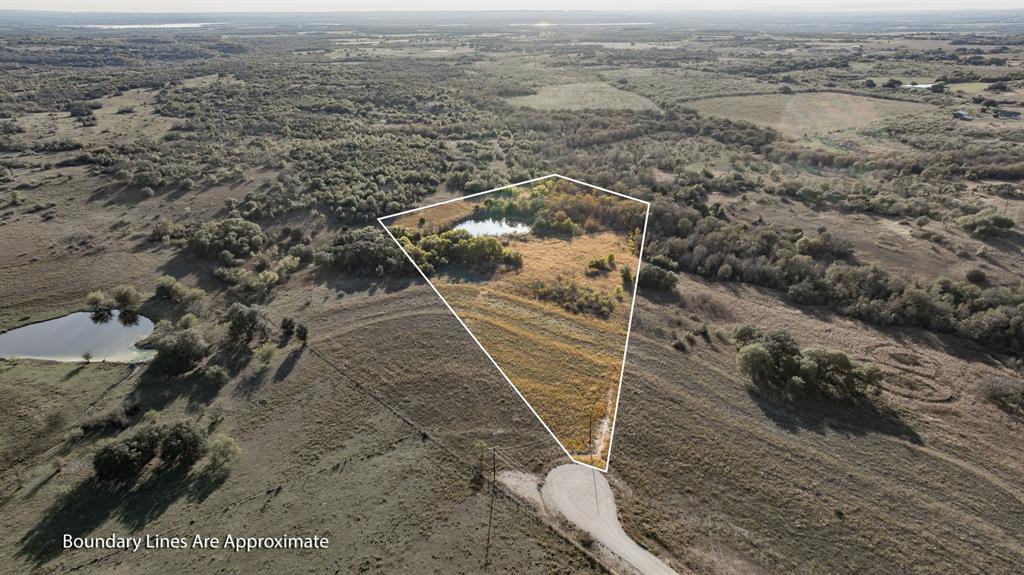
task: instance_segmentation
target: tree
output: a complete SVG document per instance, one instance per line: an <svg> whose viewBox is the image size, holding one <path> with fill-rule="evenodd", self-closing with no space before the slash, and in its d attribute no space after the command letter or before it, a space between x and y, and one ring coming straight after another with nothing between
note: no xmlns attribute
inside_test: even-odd
<svg viewBox="0 0 1024 575"><path fill-rule="evenodd" d="M765 385L772 382L774 373L772 357L762 343L752 343L740 349L737 356L737 362L740 370L752 380L757 385Z"/></svg>
<svg viewBox="0 0 1024 575"><path fill-rule="evenodd" d="M296 324L295 320L291 317L285 317L281 319L280 327L281 331L285 339L290 338L294 333L296 328Z"/></svg>
<svg viewBox="0 0 1024 575"><path fill-rule="evenodd" d="M980 285L987 283L987 276L984 271L979 268L972 268L966 272L965 277L966 280L973 284Z"/></svg>
<svg viewBox="0 0 1024 575"><path fill-rule="evenodd" d="M646 264L641 267L639 274L639 285L642 287L655 289L663 291L671 291L675 285L678 279L676 275L660 267Z"/></svg>
<svg viewBox="0 0 1024 575"><path fill-rule="evenodd" d="M242 451L235 440L227 435L218 433L213 436L208 442L209 466L215 470L221 470L227 467Z"/></svg>
<svg viewBox="0 0 1024 575"><path fill-rule="evenodd" d="M876 84L874 80L872 79L868 79L863 82L864 87L869 88L875 88Z"/></svg>
<svg viewBox="0 0 1024 575"><path fill-rule="evenodd" d="M112 292L114 301L117 308L123 310L132 310L136 309L141 300L141 296L133 285L118 285Z"/></svg>
<svg viewBox="0 0 1024 575"><path fill-rule="evenodd" d="M303 324L297 324L295 331L296 338L304 344L307 342L308 334L308 328Z"/></svg>
<svg viewBox="0 0 1024 575"><path fill-rule="evenodd" d="M263 333L266 329L263 317L259 310L241 303L235 302L225 311L224 318L229 324L228 332L231 338L237 340L244 339L249 342L257 333Z"/></svg>
<svg viewBox="0 0 1024 575"><path fill-rule="evenodd" d="M153 364L157 368L171 374L182 373L190 369L208 353L209 346L202 333L198 328L190 328L181 330L173 329L164 334L156 340L157 357Z"/></svg>
<svg viewBox="0 0 1024 575"><path fill-rule="evenodd" d="M101 290L97 290L89 293L86 298L86 302L92 311L97 311L108 310L114 306L114 302Z"/></svg>
<svg viewBox="0 0 1024 575"><path fill-rule="evenodd" d="M190 467L206 454L206 437L191 424L184 422L178 422L166 427L163 431L160 443L160 452L161 458L166 464Z"/></svg>
<svg viewBox="0 0 1024 575"><path fill-rule="evenodd" d="M139 473L154 456L160 441L162 429L158 426L146 426L130 437L107 444L97 451L93 459L93 466L98 480L123 483L135 479Z"/></svg>
<svg viewBox="0 0 1024 575"><path fill-rule="evenodd" d="M89 351L85 351L81 356L87 365L90 363L93 356L93 354Z"/></svg>

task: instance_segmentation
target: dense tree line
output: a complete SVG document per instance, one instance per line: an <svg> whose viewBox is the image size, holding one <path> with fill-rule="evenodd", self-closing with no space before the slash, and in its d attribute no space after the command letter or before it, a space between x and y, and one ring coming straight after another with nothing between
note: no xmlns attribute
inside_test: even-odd
<svg viewBox="0 0 1024 575"><path fill-rule="evenodd" d="M491 236L474 236L466 230L453 229L436 234L422 235L415 231L400 230L399 240L405 250L425 274L431 275L439 269L450 264L465 266L475 270L492 270L500 265L518 267L522 265L522 254L504 246L498 238Z"/></svg>
<svg viewBox="0 0 1024 575"><path fill-rule="evenodd" d="M941 278L930 283L900 278L874 266L857 265L841 261L850 254L850 245L821 230L816 236L808 236L799 230L785 230L772 225L735 223L711 216L702 216L699 210L660 202L655 205L662 212L652 219L659 234L670 235L654 242L649 252L651 262L667 271L680 270L723 281L740 281L782 290L795 303L827 305L844 314L877 324L912 326L952 333L1012 351L1024 350L1024 285L983 287L970 282Z"/></svg>

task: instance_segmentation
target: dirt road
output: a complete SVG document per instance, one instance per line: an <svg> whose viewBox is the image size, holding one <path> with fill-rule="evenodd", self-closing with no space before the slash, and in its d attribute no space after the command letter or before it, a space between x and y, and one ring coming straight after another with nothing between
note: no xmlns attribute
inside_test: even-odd
<svg viewBox="0 0 1024 575"><path fill-rule="evenodd" d="M595 539L643 575L671 575L676 573L658 558L641 547L626 534L618 520L614 497L604 474L579 464L567 464L555 468L548 474L542 489L542 498L547 509L556 510L579 527L590 533Z"/></svg>

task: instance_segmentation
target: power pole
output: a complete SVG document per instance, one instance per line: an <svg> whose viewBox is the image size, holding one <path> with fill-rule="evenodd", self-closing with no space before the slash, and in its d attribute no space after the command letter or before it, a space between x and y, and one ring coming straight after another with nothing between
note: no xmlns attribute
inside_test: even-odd
<svg viewBox="0 0 1024 575"><path fill-rule="evenodd" d="M491 492L487 535L485 552L484 571L487 571L489 564L489 551L491 538L492 528L493 509L496 489L496 456L495 447L492 446L492 488Z"/></svg>

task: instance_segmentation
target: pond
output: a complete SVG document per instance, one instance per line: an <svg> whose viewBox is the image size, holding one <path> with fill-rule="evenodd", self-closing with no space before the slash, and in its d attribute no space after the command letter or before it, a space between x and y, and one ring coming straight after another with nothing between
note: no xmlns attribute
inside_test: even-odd
<svg viewBox="0 0 1024 575"><path fill-rule="evenodd" d="M145 361L153 358L156 352L138 348L135 344L152 333L155 324L149 319L136 313L113 311L77 312L61 317L28 325L0 334L0 358L27 358L60 361L64 362L83 361L83 353L90 352L92 361L133 362Z"/></svg>
<svg viewBox="0 0 1024 575"><path fill-rule="evenodd" d="M528 234L531 230L530 226L526 224L511 222L506 220L490 219L482 220L470 220L464 221L457 225L455 229L465 230L474 236L492 236L513 235Z"/></svg>

